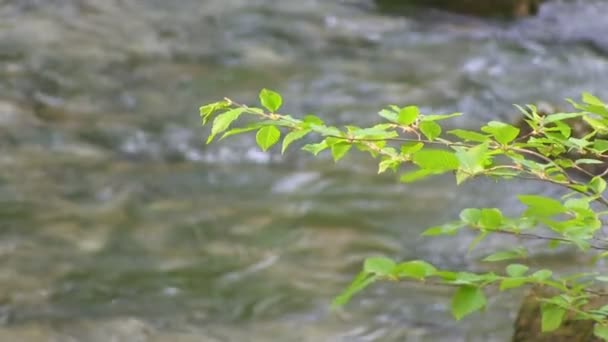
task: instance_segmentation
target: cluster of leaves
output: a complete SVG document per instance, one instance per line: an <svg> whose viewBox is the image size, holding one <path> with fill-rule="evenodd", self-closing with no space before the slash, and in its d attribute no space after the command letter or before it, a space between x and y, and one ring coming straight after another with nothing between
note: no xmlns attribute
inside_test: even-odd
<svg viewBox="0 0 608 342"><path fill-rule="evenodd" d="M474 247L490 234L504 234L533 239L546 240L550 246L572 245L584 252L595 253L599 258L608 255L608 244L598 236L603 217L608 215L608 201L603 194L607 186L604 177L608 171L595 174L589 170L588 165L604 165L608 155L608 140L602 138L608 131L608 108L604 102L589 94L583 94L581 103L570 101L577 111L547 115L540 114L534 106L518 107L524 116L530 132L522 134L519 127L492 120L477 130L456 129L445 132L439 122L461 114L437 115L422 114L416 106L401 107L393 105L378 112L384 122L364 128L352 125L341 128L325 124L319 117L310 114L300 119L278 113L282 105L282 98L278 93L265 89L259 93L261 108L247 106L228 99L202 106L200 110L203 126L212 121L207 143L240 133L256 131L256 142L263 151L267 151L282 140L282 154L293 142L308 137L302 149L316 155L328 149L336 162L344 157L353 147L379 159L378 173L388 171L401 172L400 180L407 183L442 174L454 174L457 185L480 176L500 179L531 179L549 183L568 190L562 198L553 198L535 194L520 194L517 199L527 208L517 217L507 217L497 208L469 208L462 211L457 220L424 231L425 236L453 235L465 229L478 234L470 248ZM558 290L559 295L541 299L542 331L556 330L567 316L595 321L595 334L608 341L608 307L590 308L588 303L604 293L592 290L595 283L608 281L608 277L590 273L560 277L548 269L533 270L521 263L508 264L502 273L475 273L441 270L421 259L398 263L385 257L372 257L364 261L363 270L334 302L335 306L344 305L355 294L378 280L404 280L432 282L456 287L451 306L454 317L458 319L486 307L485 289L494 285L501 291L532 284ZM502 250L486 257L485 262L525 261L528 251L522 246L507 250ZM582 134L573 133L573 120L586 124L587 130ZM243 116L251 117L242 126L234 127L234 123Z"/></svg>

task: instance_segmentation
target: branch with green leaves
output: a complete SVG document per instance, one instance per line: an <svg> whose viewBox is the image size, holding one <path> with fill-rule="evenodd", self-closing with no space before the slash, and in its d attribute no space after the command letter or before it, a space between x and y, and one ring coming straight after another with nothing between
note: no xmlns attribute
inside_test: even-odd
<svg viewBox="0 0 608 342"><path fill-rule="evenodd" d="M481 177L505 180L521 179L541 181L567 190L565 196L555 198L534 194L520 194L516 197L527 208L517 217L506 217L499 208L470 208L462 211L458 220L426 230L423 236L453 235L462 230L473 231L477 236L470 250L491 234L507 234L527 239L546 240L550 246L572 245L585 253L595 252L597 258L608 256L608 242L601 239L602 218L608 214L608 200L605 196L608 153L608 108L604 102L589 94L584 94L580 103L569 100L576 111L543 115L534 106L518 107L525 119L525 128L492 120L477 130L455 129L444 131L441 122L456 117L461 113L444 115L422 114L417 106L391 106L378 112L382 122L370 127L347 126L339 127L326 124L321 118L311 115L297 118L279 113L283 100L279 93L265 89L259 93L261 107L252 107L227 99L202 106L200 110L203 125L212 124L207 143L234 135L255 131L256 144L266 152L282 140L281 153L298 141L305 141L301 149L316 155L328 149L336 163L354 149L364 152L379 160L378 172L400 172L400 181L408 183L440 175L453 175L457 185ZM528 275L529 267L519 263L507 265L503 275L491 273L479 274L441 270L419 259L398 263L386 258L370 258L365 261L363 270L343 293L335 299L334 306L344 305L356 293L378 280L409 280L428 281L458 287L452 301L452 311L457 320L486 306L484 289L497 284L500 291L529 284L554 288L561 294L542 301L543 332L558 328L567 313L597 322L596 335L605 338L608 334L608 308L587 309L588 300L604 294L590 289L596 282L605 282L608 278L598 274L587 274L559 277L550 270L538 270ZM499 251L485 258L485 262L503 262L507 260L525 260L528 252L523 246L517 246L511 250ZM574 130L575 124L586 127L583 133ZM606 169L595 173L599 164Z"/></svg>

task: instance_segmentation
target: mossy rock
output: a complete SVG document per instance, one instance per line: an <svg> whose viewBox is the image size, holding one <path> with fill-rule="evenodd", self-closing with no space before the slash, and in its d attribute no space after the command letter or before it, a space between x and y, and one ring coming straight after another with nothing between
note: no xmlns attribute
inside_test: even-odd
<svg viewBox="0 0 608 342"><path fill-rule="evenodd" d="M540 5L544 0L444 0L375 0L380 9L384 11L391 11L408 6L432 7L451 12L486 17L508 17L508 18L529 16L537 13Z"/></svg>
<svg viewBox="0 0 608 342"><path fill-rule="evenodd" d="M576 320L572 314L568 314L564 320L561 327L554 331L545 333L541 332L541 315L539 298L546 298L554 296L558 294L555 290L547 288L536 287L531 290L524 300L520 308L515 324L512 342L602 342L602 340L594 336L593 332L594 326L594 322L587 320ZM587 305L590 308L598 308L604 305L608 304L608 298L604 297L598 297L591 300Z"/></svg>

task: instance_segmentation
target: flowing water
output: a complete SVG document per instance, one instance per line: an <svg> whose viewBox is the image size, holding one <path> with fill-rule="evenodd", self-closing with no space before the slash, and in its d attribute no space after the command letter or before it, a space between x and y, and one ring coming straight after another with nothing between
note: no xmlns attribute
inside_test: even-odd
<svg viewBox="0 0 608 342"><path fill-rule="evenodd" d="M330 312L328 303L359 269L363 257L382 254L401 259L427 259L439 266L475 270L488 268L477 261L483 251L466 255L468 236L432 241L418 236L426 227L449 220L464 207L482 205L516 208L509 191L552 191L536 185L475 182L456 189L447 177L412 185L398 185L394 175L377 176L375 161L355 155L336 165L326 156L316 160L294 149L286 156L259 152L250 136L204 146L205 131L199 128L198 105L227 96L251 104L262 86L282 91L286 100L285 112L300 114L313 112L334 123L355 122L363 126L376 120L375 112L386 104L420 104L425 112L466 112L453 126L472 126L493 118L516 120L511 104L544 101L565 107L563 99L588 91L608 97L607 1L549 1L538 17L507 22L467 18L430 11L383 11L370 0L0 0L0 341L507 341L521 294L493 296L488 310L456 324L449 316L450 289L410 284L386 284L372 287L341 312ZM544 260L565 271L578 267L571 255L561 254ZM514 241L489 241L495 245Z"/></svg>

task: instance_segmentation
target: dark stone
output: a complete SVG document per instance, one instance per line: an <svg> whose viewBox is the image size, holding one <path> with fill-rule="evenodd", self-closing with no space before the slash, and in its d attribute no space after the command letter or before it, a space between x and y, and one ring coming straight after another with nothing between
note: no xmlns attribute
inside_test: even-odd
<svg viewBox="0 0 608 342"><path fill-rule="evenodd" d="M431 7L451 12L478 16L491 17L505 17L509 18L529 16L537 13L542 0L445 0L375 0L380 9L387 12L408 6Z"/></svg>
<svg viewBox="0 0 608 342"><path fill-rule="evenodd" d="M546 298L554 296L558 294L555 290L542 287L536 287L526 296L520 308L515 324L512 342L601 342L602 340L595 337L593 333L594 323L589 320L578 320L571 314L567 314L562 326L554 331L546 333L541 332L541 315L539 298ZM598 308L608 303L608 299L601 297L594 298L587 304L588 308Z"/></svg>

